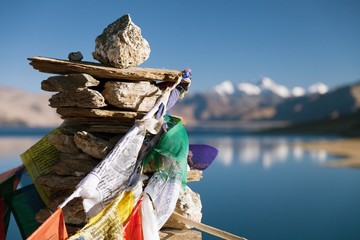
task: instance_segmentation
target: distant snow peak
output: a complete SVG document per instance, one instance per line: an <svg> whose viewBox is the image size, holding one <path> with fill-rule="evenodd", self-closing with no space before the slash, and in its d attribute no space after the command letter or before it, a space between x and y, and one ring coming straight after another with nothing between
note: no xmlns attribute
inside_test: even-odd
<svg viewBox="0 0 360 240"><path fill-rule="evenodd" d="M269 91L274 93L280 96L281 97L286 98L291 96L290 90L286 87L282 85L275 83L274 81L267 77L262 77L259 83L260 88L264 91Z"/></svg>
<svg viewBox="0 0 360 240"><path fill-rule="evenodd" d="M259 82L259 85L265 87L271 87L275 85L276 85L273 80L267 77L262 77Z"/></svg>
<svg viewBox="0 0 360 240"><path fill-rule="evenodd" d="M231 95L235 93L235 88L233 84L230 80L226 80L219 84L214 87L213 90L218 94L222 96L227 95Z"/></svg>
<svg viewBox="0 0 360 240"><path fill-rule="evenodd" d="M291 91L291 95L295 97L300 97L305 95L306 93L304 88L298 86L294 87Z"/></svg>
<svg viewBox="0 0 360 240"><path fill-rule="evenodd" d="M261 88L258 86L254 84L250 83L239 83L237 86L237 88L239 91L244 93L248 95L259 95L261 92Z"/></svg>
<svg viewBox="0 0 360 240"><path fill-rule="evenodd" d="M289 90L286 86L278 84L268 77L262 77L257 84L249 82L240 82L235 85L231 80L226 80L219 84L213 87L213 91L220 96L226 98L233 95L239 94L245 94L251 96L273 94L275 94L283 98L295 97L299 97L303 96L307 94L326 94L329 90L328 86L323 83L319 82L309 86L306 90L300 86L296 86Z"/></svg>
<svg viewBox="0 0 360 240"><path fill-rule="evenodd" d="M329 90L328 86L323 83L319 82L309 86L308 89L308 93L311 94L324 94L328 92Z"/></svg>

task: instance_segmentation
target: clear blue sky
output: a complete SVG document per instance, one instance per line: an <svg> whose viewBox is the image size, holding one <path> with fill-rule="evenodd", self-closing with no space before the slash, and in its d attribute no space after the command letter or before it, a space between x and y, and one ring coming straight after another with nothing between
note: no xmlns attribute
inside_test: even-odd
<svg viewBox="0 0 360 240"><path fill-rule="evenodd" d="M152 51L148 60L140 66L145 67L164 68L181 70L188 66L192 68L193 76L191 91L201 91L225 80L236 82L245 81L255 81L263 76L267 76L279 83L290 87L299 86L306 87L315 82L322 82L331 86L335 86L354 82L360 79L360 0L227 0L217 1L183 0L179 1L173 0L115 0L66 0L60 1L38 0L30 1L2 0L0 4L0 85L18 87L33 92L41 92L40 81L52 75L38 73L28 64L27 57L43 56L66 59L69 52L82 51L85 61L95 61L91 55L95 47L95 39L106 26L128 12L134 21L142 30L143 36L148 40Z"/></svg>

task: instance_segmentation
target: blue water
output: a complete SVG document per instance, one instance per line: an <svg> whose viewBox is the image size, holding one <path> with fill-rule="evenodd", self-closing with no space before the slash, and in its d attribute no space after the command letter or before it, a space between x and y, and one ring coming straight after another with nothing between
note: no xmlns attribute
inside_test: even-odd
<svg viewBox="0 0 360 240"><path fill-rule="evenodd" d="M308 239L348 239L360 240L360 170L347 168L337 168L327 167L326 162L336 159L323 151L316 151L310 152L293 144L314 140L324 140L330 137L312 136L257 136L251 135L233 136L205 135L190 135L190 143L206 143L218 148L219 154L213 164L204 171L202 181L188 184L190 188L201 195L203 210L202 222L215 227L252 240L273 239L285 240ZM36 142L42 136L13 137L5 136L0 138L0 173L20 164L19 154ZM20 239L14 223L9 230L9 239ZM219 239L203 233L203 240Z"/></svg>
<svg viewBox="0 0 360 240"><path fill-rule="evenodd" d="M254 136L242 136L234 137L218 136L206 137L199 136L190 138L191 142L206 143L217 147L220 153L215 162L204 172L204 176L201 182L189 184L192 189L201 195L203 207L203 217L202 222L246 238L254 240L267 239L327 239L360 239L360 170L345 168L334 168L325 166L325 162L334 160L334 157L330 156L324 151L308 152L299 147L293 147L294 143L312 140L327 139L320 137L312 137ZM202 239L219 239L205 234Z"/></svg>

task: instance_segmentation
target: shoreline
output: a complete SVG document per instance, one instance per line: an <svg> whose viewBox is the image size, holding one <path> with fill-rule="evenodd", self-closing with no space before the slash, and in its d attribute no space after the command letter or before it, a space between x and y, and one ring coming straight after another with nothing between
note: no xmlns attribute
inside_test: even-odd
<svg viewBox="0 0 360 240"><path fill-rule="evenodd" d="M340 157L340 159L329 162L324 165L335 167L343 167L360 168L360 138L348 138L344 139L334 140L319 141L315 141L306 143L298 144L308 150L323 150L327 152L332 155Z"/></svg>

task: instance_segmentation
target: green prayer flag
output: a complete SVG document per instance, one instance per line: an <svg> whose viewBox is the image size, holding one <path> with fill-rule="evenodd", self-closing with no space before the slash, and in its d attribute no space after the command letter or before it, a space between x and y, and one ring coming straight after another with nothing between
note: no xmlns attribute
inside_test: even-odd
<svg viewBox="0 0 360 240"><path fill-rule="evenodd" d="M166 171L174 171L173 167L168 168L163 166L164 161L162 160L162 156L170 159L174 160L177 167L175 174L180 178L183 184L186 184L187 172L187 158L188 154L189 146L188 136L185 128L181 122L182 121L178 118L166 115L165 120L168 126L168 130L156 144L151 151L144 160L144 164L150 164L153 160L156 168L156 170L168 175L171 176L175 173Z"/></svg>
<svg viewBox="0 0 360 240"><path fill-rule="evenodd" d="M10 208L13 214L19 228L21 235L25 239L31 235L40 225L40 223L36 222L35 217L36 213L41 209L46 207L45 206L40 197L33 183L20 189L12 193L6 195L5 198L6 203Z"/></svg>

